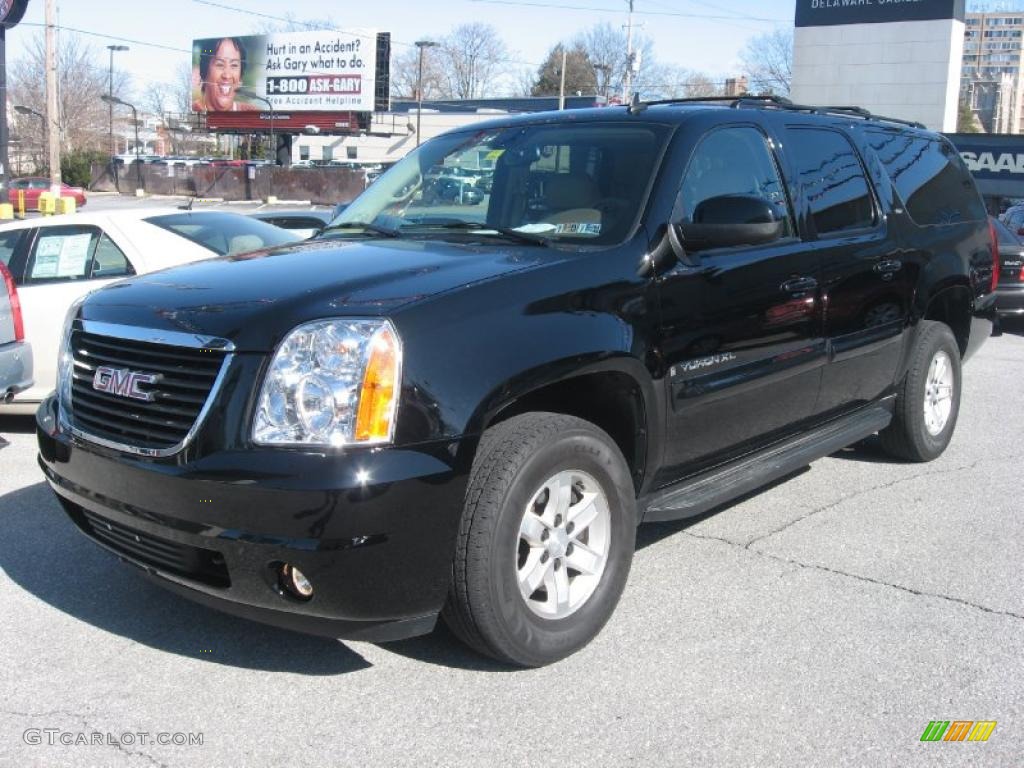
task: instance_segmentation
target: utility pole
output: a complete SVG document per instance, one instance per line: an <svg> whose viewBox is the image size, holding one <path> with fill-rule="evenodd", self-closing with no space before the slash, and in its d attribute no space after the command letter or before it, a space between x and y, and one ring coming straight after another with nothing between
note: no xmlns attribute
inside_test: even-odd
<svg viewBox="0 0 1024 768"><path fill-rule="evenodd" d="M623 104L630 104L632 100L632 92L633 52L632 43L634 0L627 0L629 8L627 27L627 46L626 69L624 78L623 97Z"/></svg>
<svg viewBox="0 0 1024 768"><path fill-rule="evenodd" d="M419 40L414 43L418 49L417 101L416 136L416 146L418 147L421 142L421 118L423 98L423 72L424 50L428 48L436 47L440 44L427 40Z"/></svg>
<svg viewBox="0 0 1024 768"><path fill-rule="evenodd" d="M564 46L562 52L561 72L560 77L559 108L560 111L565 109L565 81L567 61L567 52Z"/></svg>
<svg viewBox="0 0 1024 768"><path fill-rule="evenodd" d="M115 52L127 51L130 47L123 45L108 45L107 47L110 53L109 79L108 82L108 96L113 97L113 57ZM110 101L108 105L109 107L109 138L110 156L116 155L116 149L113 136L113 108L114 102Z"/></svg>
<svg viewBox="0 0 1024 768"><path fill-rule="evenodd" d="M55 0L46 0L45 11L45 50L46 64L47 134L49 153L51 192L56 195L60 194L61 182L59 129L59 117L58 108L55 33Z"/></svg>

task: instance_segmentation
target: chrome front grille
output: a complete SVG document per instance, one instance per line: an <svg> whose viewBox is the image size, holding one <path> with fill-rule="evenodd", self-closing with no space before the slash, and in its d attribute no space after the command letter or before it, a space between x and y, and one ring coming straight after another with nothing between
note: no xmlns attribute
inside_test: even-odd
<svg viewBox="0 0 1024 768"><path fill-rule="evenodd" d="M224 369L228 355L226 347L182 346L97 333L86 327L72 329L70 343L74 362L69 407L65 411L73 430L102 443L148 455L166 455L182 448L198 426ZM101 388L102 382L110 379L112 370L123 386ZM143 383L130 386L129 375L138 377Z"/></svg>

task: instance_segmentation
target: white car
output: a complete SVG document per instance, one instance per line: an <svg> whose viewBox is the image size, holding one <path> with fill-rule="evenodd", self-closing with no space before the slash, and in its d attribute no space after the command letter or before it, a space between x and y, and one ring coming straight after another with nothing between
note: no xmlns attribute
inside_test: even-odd
<svg viewBox="0 0 1024 768"><path fill-rule="evenodd" d="M0 259L12 273L20 299L26 340L31 344L34 356L34 385L18 394L10 404L0 406L0 413L30 413L55 386L58 351L65 314L76 299L97 288L123 278L217 256L236 254L298 241L296 234L240 214L213 210L193 211L171 208L82 213L24 220L0 225Z"/></svg>

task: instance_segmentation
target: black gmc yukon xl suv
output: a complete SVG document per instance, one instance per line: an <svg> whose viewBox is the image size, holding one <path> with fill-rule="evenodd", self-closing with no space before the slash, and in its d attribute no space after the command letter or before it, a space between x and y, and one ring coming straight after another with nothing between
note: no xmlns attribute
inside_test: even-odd
<svg viewBox="0 0 1024 768"><path fill-rule="evenodd" d="M594 638L613 611L630 571L637 524L697 515L878 432L883 449L903 460L928 461L942 454L955 428L961 391L961 364L991 335L995 250L983 202L953 146L935 133L851 108L811 109L772 99L666 103L506 118L449 133L426 143L387 172L312 242L202 262L113 284L92 294L67 317L58 390L38 411L41 468L66 511L85 534L175 592L231 613L310 633L384 641L429 632L440 615L468 645L508 663L534 667L564 657ZM490 193L475 207L422 195L424 188L447 175L488 180Z"/></svg>

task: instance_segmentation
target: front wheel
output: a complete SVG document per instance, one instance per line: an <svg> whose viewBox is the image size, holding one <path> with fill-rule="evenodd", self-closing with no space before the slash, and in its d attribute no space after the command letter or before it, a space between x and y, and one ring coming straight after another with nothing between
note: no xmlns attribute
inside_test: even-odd
<svg viewBox="0 0 1024 768"><path fill-rule="evenodd" d="M599 428L576 417L547 413L528 413L498 424L484 433L471 473L444 618L455 634L474 649L500 660L525 667L543 666L575 652L595 637L611 615L625 584L634 550L636 522L635 497L629 470L616 444Z"/></svg>
<svg viewBox="0 0 1024 768"><path fill-rule="evenodd" d="M898 391L893 421L880 435L882 448L892 456L915 462L931 461L942 454L951 440L958 416L961 392L961 364L959 348L950 328L943 323L922 320L917 342L911 355L908 371Z"/></svg>

